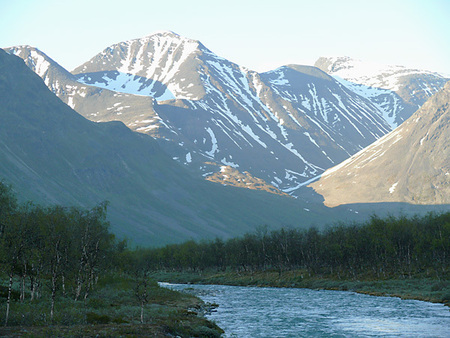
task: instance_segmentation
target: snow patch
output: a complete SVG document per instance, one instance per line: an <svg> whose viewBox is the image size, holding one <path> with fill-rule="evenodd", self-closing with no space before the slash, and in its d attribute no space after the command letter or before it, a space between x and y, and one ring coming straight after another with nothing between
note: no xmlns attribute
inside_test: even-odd
<svg viewBox="0 0 450 338"><path fill-rule="evenodd" d="M192 161L192 157L190 152L186 154L186 161L187 163L191 163Z"/></svg>
<svg viewBox="0 0 450 338"><path fill-rule="evenodd" d="M210 151L206 151L205 153L211 157L214 157L214 155L218 150L218 145L217 140L214 133L210 127L209 126L206 130L210 136L212 144L212 147Z"/></svg>
<svg viewBox="0 0 450 338"><path fill-rule="evenodd" d="M239 166L238 164L231 162L227 161L226 158L223 158L221 161L221 163L226 164L224 165L232 167L234 168L238 168Z"/></svg>
<svg viewBox="0 0 450 338"><path fill-rule="evenodd" d="M398 184L398 182L394 183L389 189L389 193L392 194L395 190L395 189Z"/></svg>

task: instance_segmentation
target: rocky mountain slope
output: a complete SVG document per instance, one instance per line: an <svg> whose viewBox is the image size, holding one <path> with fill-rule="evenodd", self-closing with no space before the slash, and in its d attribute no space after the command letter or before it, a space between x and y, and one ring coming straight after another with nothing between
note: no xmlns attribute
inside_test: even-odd
<svg viewBox="0 0 450 338"><path fill-rule="evenodd" d="M376 142L337 166L326 171L319 180L310 185L316 192L324 196L326 205L331 206L353 203L390 202L406 202L414 204L450 204L450 81L443 89L430 98L418 111L399 127Z"/></svg>
<svg viewBox="0 0 450 338"><path fill-rule="evenodd" d="M50 87L61 99L87 118L96 121L120 120L133 130L148 134L158 139L161 145L172 157L208 178L226 184L234 184L236 178L246 172L258 182L265 181L266 185L248 183L250 187L261 187L267 190L278 189L279 193L292 193L310 179L376 140L391 129L371 102L352 92L331 77L314 67L290 65L262 74L245 69L212 53L198 41L183 38L172 32L161 32L141 39L137 39L113 45L73 71L75 78L67 71L63 79L50 79L42 70L49 72L51 67L41 66L43 58L52 65L51 59L43 55L40 59L36 57L28 65L45 79ZM27 60L28 48L15 47L6 50ZM226 166L229 174L222 175ZM229 173L238 175L231 178Z"/></svg>
<svg viewBox="0 0 450 338"><path fill-rule="evenodd" d="M410 69L402 66L386 65L358 60L347 57L320 57L314 65L335 78L348 88L373 102L383 113L384 117L394 129L407 119L418 109L424 104L426 100L442 88L446 82L450 79L438 73L424 70Z"/></svg>
<svg viewBox="0 0 450 338"><path fill-rule="evenodd" d="M162 151L155 140L147 135L133 132L121 122L95 123L84 118L65 104L48 90L41 78L27 68L21 59L0 50L0 117L0 178L11 184L23 201L29 199L46 205L56 203L89 207L105 200L110 200L109 213L113 231L120 236L126 236L135 243L143 245L159 245L197 238L231 237L253 230L257 225L266 224L275 227L286 225L307 225L313 222L321 223L328 211L324 209L304 210L305 204L291 198L219 185L195 178L185 169Z"/></svg>
<svg viewBox="0 0 450 338"><path fill-rule="evenodd" d="M205 161L235 168L241 173L246 171L287 193L332 165L341 161L387 132L389 127L369 102L356 95L319 70L311 67L288 66L265 74L259 74L239 66L214 54L198 41L185 38L171 32L161 32L147 37L119 43L109 47L73 71L82 83L127 93L152 96L161 103L154 107L163 122L173 131L170 140L182 148L172 152L174 157L185 163L193 162L192 166L199 167L206 176L218 171L218 167L204 166ZM152 128L156 124L149 123L148 128Z"/></svg>

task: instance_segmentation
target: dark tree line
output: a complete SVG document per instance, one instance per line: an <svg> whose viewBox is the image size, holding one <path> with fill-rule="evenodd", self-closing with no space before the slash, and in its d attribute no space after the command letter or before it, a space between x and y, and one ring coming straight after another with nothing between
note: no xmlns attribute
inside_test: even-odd
<svg viewBox="0 0 450 338"><path fill-rule="evenodd" d="M206 269L246 271L278 270L280 274L286 270L301 269L310 275L331 275L340 278L356 278L363 275L375 278L400 277L419 275L441 278L448 275L450 260L450 213L438 214L429 213L425 216L405 217L407 216L381 218L374 216L365 224L337 225L322 231L312 228L306 230L286 228L269 232L266 227L261 227L252 233L225 241L221 240L195 242L189 241L182 244L168 245L162 248L142 250L139 255L144 256L149 268L155 270L201 271Z"/></svg>
<svg viewBox="0 0 450 338"><path fill-rule="evenodd" d="M102 271L108 269L117 255L120 245L108 230L109 225L106 219L106 210L107 204L103 203L89 210L74 207L70 208L59 206L44 207L28 203L19 205L10 187L0 182L0 264L2 275L7 277L7 287L5 325L7 326L13 289L19 289L21 303L28 297L30 302L44 295L50 299L50 317L52 321L54 314L55 298L58 292L64 297L71 298L75 301L86 299Z"/></svg>

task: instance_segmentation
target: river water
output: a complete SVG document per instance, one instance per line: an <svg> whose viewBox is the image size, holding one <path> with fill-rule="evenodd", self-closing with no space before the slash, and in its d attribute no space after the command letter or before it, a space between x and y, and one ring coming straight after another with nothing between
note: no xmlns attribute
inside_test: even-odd
<svg viewBox="0 0 450 338"><path fill-rule="evenodd" d="M266 288L211 285L189 285L161 283L161 285L175 290L193 293L206 302L219 304L217 310L206 317L216 322L225 332L225 337L372 337L376 336L391 337L450 337L450 309L444 305L412 300L403 300L393 297L377 297L350 292L285 288Z"/></svg>

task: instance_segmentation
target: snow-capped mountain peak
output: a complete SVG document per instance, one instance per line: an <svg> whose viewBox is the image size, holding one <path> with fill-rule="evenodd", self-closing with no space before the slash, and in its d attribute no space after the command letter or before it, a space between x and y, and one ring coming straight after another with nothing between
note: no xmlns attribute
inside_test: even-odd
<svg viewBox="0 0 450 338"><path fill-rule="evenodd" d="M33 71L43 78L50 65L45 54L40 51L36 48L28 45L21 45L19 46L15 46L8 49L10 54L12 54L21 57Z"/></svg>
<svg viewBox="0 0 450 338"><path fill-rule="evenodd" d="M315 65L331 75L339 77L349 81L371 87L390 90L394 91L398 91L402 85L402 77L410 75L431 75L439 77L443 77L441 74L425 70L413 69L398 65L390 65L374 62L366 61L355 59L346 56L344 57L322 57L317 60Z"/></svg>
<svg viewBox="0 0 450 338"><path fill-rule="evenodd" d="M205 93L198 75L196 71L199 67L197 56L205 51L209 52L199 41L186 38L170 31L161 31L145 37L121 42L108 47L89 61L74 70L72 74L80 74L79 81L83 83L126 93L151 96L160 101L175 99L187 99L194 100L202 97Z"/></svg>

